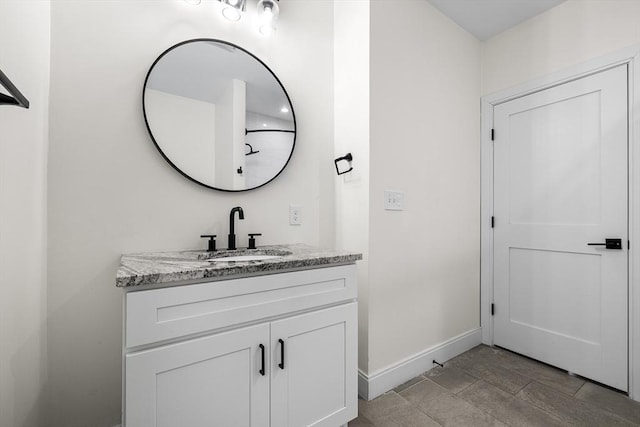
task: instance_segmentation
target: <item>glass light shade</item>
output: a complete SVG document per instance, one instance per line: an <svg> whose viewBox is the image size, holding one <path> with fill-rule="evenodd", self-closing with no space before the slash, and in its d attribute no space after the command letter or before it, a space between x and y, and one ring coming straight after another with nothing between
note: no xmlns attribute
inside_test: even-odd
<svg viewBox="0 0 640 427"><path fill-rule="evenodd" d="M258 15L262 25L267 25L268 23L272 23L276 21L279 13L279 8L277 0L259 0L257 5Z"/></svg>
<svg viewBox="0 0 640 427"><path fill-rule="evenodd" d="M238 21L242 17L242 13L245 11L246 5L246 0L218 0L223 4L223 8L222 13L225 18L231 21Z"/></svg>
<svg viewBox="0 0 640 427"><path fill-rule="evenodd" d="M222 13L225 18L231 21L236 21L240 20L241 16L241 12L233 7L229 6L228 6L223 9Z"/></svg>
<svg viewBox="0 0 640 427"><path fill-rule="evenodd" d="M279 13L279 8L277 0L259 0L257 6L259 25L259 31L263 36L268 36L274 33L276 28L275 23L278 17Z"/></svg>

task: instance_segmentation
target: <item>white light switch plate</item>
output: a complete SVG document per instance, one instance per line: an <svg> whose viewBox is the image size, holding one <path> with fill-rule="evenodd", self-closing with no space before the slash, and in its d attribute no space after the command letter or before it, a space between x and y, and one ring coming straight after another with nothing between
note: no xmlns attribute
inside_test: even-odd
<svg viewBox="0 0 640 427"><path fill-rule="evenodd" d="M300 225L302 224L302 220L301 216L302 214L302 210L301 206L297 205L290 205L289 208L289 224L292 225Z"/></svg>
<svg viewBox="0 0 640 427"><path fill-rule="evenodd" d="M404 210L405 202L405 196L404 192L384 190L384 206L385 210L389 210L400 211Z"/></svg>

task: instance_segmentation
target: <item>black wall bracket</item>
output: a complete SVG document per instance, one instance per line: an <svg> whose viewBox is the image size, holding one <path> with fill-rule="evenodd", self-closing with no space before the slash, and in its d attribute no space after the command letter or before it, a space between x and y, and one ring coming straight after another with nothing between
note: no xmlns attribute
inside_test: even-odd
<svg viewBox="0 0 640 427"><path fill-rule="evenodd" d="M351 166L351 162L353 159L353 157L351 153L347 153L345 156L337 158L334 161L335 166L337 174L340 175L345 174L353 170L353 167ZM349 162L349 169L342 171L341 172L339 168L337 163L341 161L345 161Z"/></svg>
<svg viewBox="0 0 640 427"><path fill-rule="evenodd" d="M25 108L29 108L29 102L27 99L17 88L4 73L0 69L0 83L9 93L9 95L0 92L0 105L13 105Z"/></svg>

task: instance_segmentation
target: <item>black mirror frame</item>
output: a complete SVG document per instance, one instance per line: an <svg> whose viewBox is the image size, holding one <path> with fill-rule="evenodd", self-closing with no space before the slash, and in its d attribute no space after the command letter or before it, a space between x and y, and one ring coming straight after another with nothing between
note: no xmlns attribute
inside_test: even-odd
<svg viewBox="0 0 640 427"><path fill-rule="evenodd" d="M0 84L9 92L11 96L0 93L0 105L13 105L29 109L29 102L27 99L17 88L4 73L0 69Z"/></svg>
<svg viewBox="0 0 640 427"><path fill-rule="evenodd" d="M288 165L293 155L295 147L297 135L297 123L294 108L288 93L280 80L274 72L261 60L256 56L247 50L239 46L224 40L208 38L197 38L183 41L172 46L164 51L152 64L146 76L143 87L142 96L142 100L143 114L147 130L151 139L155 146L162 156L176 171L189 180L204 187L219 191L236 193L248 191L260 188L276 179L284 170ZM214 187L199 181L193 178L179 168L167 157L158 144L150 128L145 105L145 98L147 83L156 64L166 55L173 50L185 44L197 42L203 42L201 41L220 43L231 46L244 52L252 57L268 70L275 79L282 89L289 104L293 119L294 131L293 129L294 136L291 151L287 160L280 171L269 180L258 186L240 190L233 190Z"/></svg>

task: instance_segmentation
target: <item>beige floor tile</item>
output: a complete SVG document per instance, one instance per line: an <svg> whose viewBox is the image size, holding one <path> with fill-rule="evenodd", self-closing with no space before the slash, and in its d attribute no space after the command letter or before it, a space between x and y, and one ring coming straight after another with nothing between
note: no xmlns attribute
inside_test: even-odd
<svg viewBox="0 0 640 427"><path fill-rule="evenodd" d="M581 401L587 402L614 413L630 421L640 425L640 402L635 402L624 395L592 383L587 382L574 396Z"/></svg>
<svg viewBox="0 0 640 427"><path fill-rule="evenodd" d="M425 380L405 390L401 394L406 400L440 424L444 426L472 426L476 427L487 426L504 426L504 424L494 418L466 401L456 396L443 387L428 379Z"/></svg>
<svg viewBox="0 0 640 427"><path fill-rule="evenodd" d="M582 426L606 427L623 426L632 426L633 424L622 418L577 399L572 398L547 386L536 382L532 382L519 393L518 397L540 408L566 423L571 424L576 424Z"/></svg>
<svg viewBox="0 0 640 427"><path fill-rule="evenodd" d="M399 411L388 417L377 420L375 426L378 427L441 427L438 423L419 410L412 406L404 410Z"/></svg>
<svg viewBox="0 0 640 427"><path fill-rule="evenodd" d="M348 427L375 427L373 423L363 416L359 416L359 417L352 421L348 422Z"/></svg>
<svg viewBox="0 0 640 427"><path fill-rule="evenodd" d="M536 381L542 383L571 396L575 394L585 382L583 379L568 374L564 371L519 355L503 349L496 348L495 356L503 367Z"/></svg>
<svg viewBox="0 0 640 427"><path fill-rule="evenodd" d="M390 416L399 411L407 410L409 406L409 402L395 392L389 392L369 402L359 399L359 416L363 416L371 422L376 424L377 420Z"/></svg>
<svg viewBox="0 0 640 427"><path fill-rule="evenodd" d="M453 393L456 394L463 390L472 384L478 381L478 378L472 376L462 370L446 365L444 368L438 367L431 370L424 374L425 377L433 381L447 389Z"/></svg>
<svg viewBox="0 0 640 427"><path fill-rule="evenodd" d="M394 390L370 402L359 400L359 417L350 423L348 427L432 427L441 426L470 427L495 426L505 427L536 426L551 427L569 425L606 427L625 426L640 426L640 403L631 401L625 396L577 377L571 376L562 371L500 348L481 345L447 362L444 368L436 368L398 387Z"/></svg>
<svg viewBox="0 0 640 427"><path fill-rule="evenodd" d="M518 373L504 367L497 358L488 356L479 352L476 352L469 355L464 354L448 362L447 365L464 371L471 376L482 379L505 391L515 395L531 381L531 379Z"/></svg>
<svg viewBox="0 0 640 427"><path fill-rule="evenodd" d="M566 424L532 405L481 380L469 387L458 395L509 426L519 427L523 426L540 427L561 427Z"/></svg>

